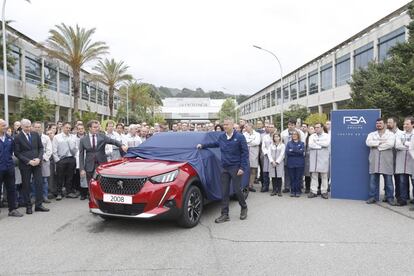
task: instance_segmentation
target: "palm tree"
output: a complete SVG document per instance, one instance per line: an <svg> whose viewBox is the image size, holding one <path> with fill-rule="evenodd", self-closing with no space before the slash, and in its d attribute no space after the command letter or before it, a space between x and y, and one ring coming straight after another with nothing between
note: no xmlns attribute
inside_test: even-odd
<svg viewBox="0 0 414 276"><path fill-rule="evenodd" d="M101 55L108 53L108 47L105 42L98 41L96 42L92 42L92 36L95 32L96 28L89 29L81 28L78 25L74 28L63 23L59 25L55 25L55 29L48 30L50 35L45 43L41 47L47 54L51 58L55 58L62 61L71 67L73 75L74 107L74 114L78 114L79 109L80 87L80 73L82 66L86 63L100 58Z"/></svg>
<svg viewBox="0 0 414 276"><path fill-rule="evenodd" d="M125 81L132 80L133 77L129 74L126 73L128 67L123 61L117 62L113 59L110 60L106 58L104 61L99 61L97 65L93 69L99 73L96 76L96 78L108 86L109 94L109 101L110 117L114 116L113 115L113 111L114 91L118 85Z"/></svg>

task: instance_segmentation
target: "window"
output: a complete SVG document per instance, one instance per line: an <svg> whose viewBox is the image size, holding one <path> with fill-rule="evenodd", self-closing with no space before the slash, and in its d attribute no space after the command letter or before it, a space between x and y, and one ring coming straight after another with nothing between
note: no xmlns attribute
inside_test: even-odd
<svg viewBox="0 0 414 276"><path fill-rule="evenodd" d="M97 96L97 103L101 105L103 104L103 90L99 88L98 87Z"/></svg>
<svg viewBox="0 0 414 276"><path fill-rule="evenodd" d="M289 88L288 90L289 86L287 85L286 84L283 88L283 101L286 102L289 100Z"/></svg>
<svg viewBox="0 0 414 276"><path fill-rule="evenodd" d="M89 85L87 83L83 82L81 83L82 89L82 96L81 96L83 100L89 100Z"/></svg>
<svg viewBox="0 0 414 276"><path fill-rule="evenodd" d="M367 68L369 63L373 60L373 42L359 48L354 51L354 68L355 70Z"/></svg>
<svg viewBox="0 0 414 276"><path fill-rule="evenodd" d="M405 27L402 27L378 39L378 44L379 50L378 48L379 61L381 62L388 58L390 48L391 48L397 44L397 43L401 43L405 42Z"/></svg>
<svg viewBox="0 0 414 276"><path fill-rule="evenodd" d="M51 64L49 64L45 63L44 68L44 82L48 89L52 90L57 91L57 72L56 67Z"/></svg>
<svg viewBox="0 0 414 276"><path fill-rule="evenodd" d="M41 84L41 64L40 59L28 53L27 54L25 58L26 82L27 81L36 85Z"/></svg>
<svg viewBox="0 0 414 276"><path fill-rule="evenodd" d="M267 93L266 96L266 107L269 108L270 108L270 93Z"/></svg>
<svg viewBox="0 0 414 276"><path fill-rule="evenodd" d="M89 89L90 93L90 101L94 103L98 102L95 100L97 99L96 94L96 87L92 86L91 85Z"/></svg>
<svg viewBox="0 0 414 276"><path fill-rule="evenodd" d="M341 86L347 84L347 83L350 78L350 54L348 54L336 59L336 77L335 75L336 82L336 86Z"/></svg>
<svg viewBox="0 0 414 276"><path fill-rule="evenodd" d="M311 72L310 71L308 79L309 87L309 95L313 94L318 93L318 72L319 71L315 70Z"/></svg>
<svg viewBox="0 0 414 276"><path fill-rule="evenodd" d="M104 106L108 106L108 91L104 91L103 104Z"/></svg>
<svg viewBox="0 0 414 276"><path fill-rule="evenodd" d="M275 99L276 96L275 91L274 89L271 93L271 106L275 106L276 104L276 97Z"/></svg>
<svg viewBox="0 0 414 276"><path fill-rule="evenodd" d="M277 104L280 104L281 102L281 88L279 88L281 87L277 88L277 94L276 92L277 96Z"/></svg>
<svg viewBox="0 0 414 276"><path fill-rule="evenodd" d="M297 85L296 81L294 81L290 83L290 90L291 100L296 100L297 98Z"/></svg>
<svg viewBox="0 0 414 276"><path fill-rule="evenodd" d="M307 96L306 95L307 91L306 76L303 76L299 78L299 83L298 81L299 89L299 98Z"/></svg>
<svg viewBox="0 0 414 276"><path fill-rule="evenodd" d="M16 79L21 79L21 69L22 57L21 53L20 48L14 45L12 45L10 46L11 50L9 54L10 55L11 55L14 60L15 64L10 68L8 68L8 76L9 76Z"/></svg>
<svg viewBox="0 0 414 276"><path fill-rule="evenodd" d="M113 102L114 106L115 111L116 110L118 109L118 105L119 101L120 100L118 96L114 95L114 104ZM245 115L245 106L243 106L242 110L242 114Z"/></svg>
<svg viewBox="0 0 414 276"><path fill-rule="evenodd" d="M262 101L261 110L266 109L266 95L263 95L262 97Z"/></svg>
<svg viewBox="0 0 414 276"><path fill-rule="evenodd" d="M59 76L60 92L65 94L69 95L69 76L60 72Z"/></svg>
<svg viewBox="0 0 414 276"><path fill-rule="evenodd" d="M321 67L321 91L323 91L328 90L332 88L332 62Z"/></svg>

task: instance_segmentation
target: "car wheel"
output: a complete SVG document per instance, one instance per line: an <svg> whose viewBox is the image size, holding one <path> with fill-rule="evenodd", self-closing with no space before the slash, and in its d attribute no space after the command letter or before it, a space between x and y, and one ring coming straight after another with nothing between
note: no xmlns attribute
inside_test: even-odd
<svg viewBox="0 0 414 276"><path fill-rule="evenodd" d="M204 202L203 196L199 188L195 185L191 185L188 189L185 195L182 208L182 212L178 222L179 225L186 228L190 228L197 225L201 217L203 209L203 200Z"/></svg>

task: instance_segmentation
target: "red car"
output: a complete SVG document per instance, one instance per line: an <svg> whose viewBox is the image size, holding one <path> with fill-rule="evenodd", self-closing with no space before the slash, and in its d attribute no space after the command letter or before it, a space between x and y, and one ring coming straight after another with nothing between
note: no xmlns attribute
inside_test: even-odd
<svg viewBox="0 0 414 276"><path fill-rule="evenodd" d="M198 224L203 211L203 205L209 201L221 199L221 193L220 172L221 168L219 149L197 150L195 146L199 143L210 142L217 138L217 134L205 133L187 133L166 133L158 134L152 137L138 147L128 151L127 157L121 160L109 162L98 167L94 177L89 183L90 195L89 207L91 212L105 219L114 217L150 219L172 218L177 220L182 227L192 227ZM248 189L244 188L245 196L247 196Z"/></svg>

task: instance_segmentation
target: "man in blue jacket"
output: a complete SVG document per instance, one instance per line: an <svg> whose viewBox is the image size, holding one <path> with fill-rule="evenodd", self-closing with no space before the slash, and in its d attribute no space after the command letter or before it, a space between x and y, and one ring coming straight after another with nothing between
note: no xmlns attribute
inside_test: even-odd
<svg viewBox="0 0 414 276"><path fill-rule="evenodd" d="M6 134L7 124L3 119L0 119L0 188L4 181L7 192L7 196L9 211L8 215L14 217L22 217L23 215L17 211L16 196L15 176L14 167L14 162L12 158L14 147L14 142L12 137Z"/></svg>
<svg viewBox="0 0 414 276"><path fill-rule="evenodd" d="M249 154L246 140L243 134L239 133L233 129L234 123L233 119L226 118L223 125L225 132L219 136L217 142L209 144L198 144L197 149L219 147L221 152L221 160L223 171L221 176L222 188L221 216L214 221L217 223L222 223L230 220L229 215L229 203L230 183L232 183L241 208L240 220L243 220L247 218L247 204L241 190L241 183L243 174L248 172L249 168L248 161L249 163Z"/></svg>

